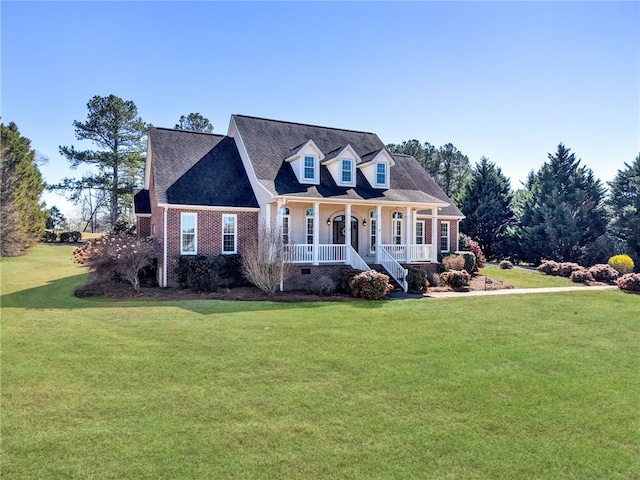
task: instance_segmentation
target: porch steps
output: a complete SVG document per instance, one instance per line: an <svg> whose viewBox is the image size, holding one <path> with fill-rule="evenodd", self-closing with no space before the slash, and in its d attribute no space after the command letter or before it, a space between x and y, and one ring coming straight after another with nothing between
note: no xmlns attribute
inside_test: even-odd
<svg viewBox="0 0 640 480"><path fill-rule="evenodd" d="M393 285L394 291L398 290L403 291L403 289L394 278L390 275L389 274L381 264L370 264L372 263L368 264L371 269L383 274L389 276L389 284Z"/></svg>

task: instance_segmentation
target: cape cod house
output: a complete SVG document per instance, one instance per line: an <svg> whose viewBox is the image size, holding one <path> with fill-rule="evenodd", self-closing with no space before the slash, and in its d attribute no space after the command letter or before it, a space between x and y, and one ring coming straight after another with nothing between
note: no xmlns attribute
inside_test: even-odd
<svg viewBox="0 0 640 480"><path fill-rule="evenodd" d="M160 286L173 286L176 281L171 262L178 255L241 253L258 233L260 222L279 227L285 240L289 261L297 265L290 278L284 279L284 289L301 287L319 275L338 275L345 264L367 271L372 264L381 265L406 290L406 265L437 262L438 253L458 249L458 223L464 216L413 156L391 154L376 134L237 115L232 115L227 136L152 127L149 132L144 188L133 197L139 235L155 236L162 243L162 254L157 266Z"/></svg>

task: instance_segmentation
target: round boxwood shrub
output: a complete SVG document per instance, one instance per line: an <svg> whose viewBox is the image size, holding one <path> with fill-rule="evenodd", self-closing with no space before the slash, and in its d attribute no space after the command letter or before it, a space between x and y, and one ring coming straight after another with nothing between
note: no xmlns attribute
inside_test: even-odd
<svg viewBox="0 0 640 480"><path fill-rule="evenodd" d="M414 268L409 268L406 279L408 287L408 290L415 292L424 292L428 288L429 284L425 273L421 271Z"/></svg>
<svg viewBox="0 0 640 480"><path fill-rule="evenodd" d="M612 283L616 281L619 276L619 272L608 264L597 264L589 268L589 271L593 277L595 281L601 282Z"/></svg>
<svg viewBox="0 0 640 480"><path fill-rule="evenodd" d="M591 273L585 268L581 268L572 272L570 276L570 280L575 283L583 283L593 281L594 279Z"/></svg>
<svg viewBox="0 0 640 480"><path fill-rule="evenodd" d="M499 268L502 269L512 269L514 268L513 263L507 260L502 260L499 264Z"/></svg>
<svg viewBox="0 0 640 480"><path fill-rule="evenodd" d="M471 276L466 270L452 270L441 273L440 276L441 280L453 288L460 288L468 286Z"/></svg>
<svg viewBox="0 0 640 480"><path fill-rule="evenodd" d="M389 277L386 275L373 270L370 271L362 272L354 276L350 283L351 296L372 300L378 300L384 298L393 288L393 286L389 285Z"/></svg>
<svg viewBox="0 0 640 480"><path fill-rule="evenodd" d="M629 291L640 291L640 273L628 273L618 278L617 283L618 288L622 290Z"/></svg>

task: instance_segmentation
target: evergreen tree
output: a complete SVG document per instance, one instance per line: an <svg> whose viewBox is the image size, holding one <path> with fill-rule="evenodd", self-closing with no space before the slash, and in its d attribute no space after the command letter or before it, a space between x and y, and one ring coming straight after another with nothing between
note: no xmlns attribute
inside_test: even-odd
<svg viewBox="0 0 640 480"><path fill-rule="evenodd" d="M187 116L182 115L180 118L179 123L175 125L175 129L185 130L199 132L210 133L214 130L213 126L207 118L198 113L191 113Z"/></svg>
<svg viewBox="0 0 640 480"><path fill-rule="evenodd" d="M67 224L67 221L65 217L62 213L56 206L52 206L49 210L46 211L47 218L45 224L47 229L52 230L56 232L65 229Z"/></svg>
<svg viewBox="0 0 640 480"><path fill-rule="evenodd" d="M625 170L619 170L615 178L610 184L610 192L608 202L612 216L610 227L612 234L617 238L625 242L628 248L635 258L640 260L640 153L631 165L625 164Z"/></svg>
<svg viewBox="0 0 640 480"><path fill-rule="evenodd" d="M599 180L594 177L591 170L581 165L570 150L560 144L555 155L549 154L549 161L543 165L537 173L530 173L525 186L528 191L523 202L519 233L521 241L522 257L536 263L545 258L561 261L579 261L587 247L605 232L606 222L603 208L604 188Z"/></svg>
<svg viewBox="0 0 640 480"><path fill-rule="evenodd" d="M0 146L0 234L0 256L13 256L21 254L44 234L45 220L43 206L40 202L40 196L44 188L42 177L37 165L35 151L30 148L30 140L20 135L17 125L12 121L8 126L0 124L1 133Z"/></svg>
<svg viewBox="0 0 640 480"><path fill-rule="evenodd" d="M83 163L93 166L98 171L80 179L66 178L59 184L50 188L70 192L71 198L77 198L77 194L88 189L100 189L110 192L110 226L116 225L120 211L127 207L126 203L131 201L131 194L144 165L144 158L142 154L145 148L144 138L146 133L146 125L139 116L135 104L131 101L125 101L113 94L107 97L95 96L87 103L88 113L87 122L73 121L77 140L90 140L100 149L80 151L73 146L60 146L60 153L69 159L74 169Z"/></svg>
<svg viewBox="0 0 640 480"><path fill-rule="evenodd" d="M511 206L513 198L509 181L503 174L500 168L483 156L477 164L469 180L463 187L457 202L458 206L466 218L461 221L461 230L472 238L477 241L488 259L492 259L501 254L506 254L506 247L507 233L514 220L514 216Z"/></svg>

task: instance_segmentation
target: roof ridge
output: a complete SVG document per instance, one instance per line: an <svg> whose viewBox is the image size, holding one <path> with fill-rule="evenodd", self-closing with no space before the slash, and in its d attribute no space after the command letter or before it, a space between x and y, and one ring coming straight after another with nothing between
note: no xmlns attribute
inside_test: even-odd
<svg viewBox="0 0 640 480"><path fill-rule="evenodd" d="M201 132L190 130L178 129L166 127L158 127L152 126L154 127L149 127L158 130L181 132L194 134L209 135L213 136L226 137L226 135L217 133Z"/></svg>
<svg viewBox="0 0 640 480"><path fill-rule="evenodd" d="M316 125L307 123L295 122L280 120L254 116L238 114L233 114L232 116L248 118L258 120L262 120L293 125L305 126L310 127L321 128L331 130L335 130L349 132L367 134L374 135L378 136L373 132L361 131L335 127L329 127L320 125Z"/></svg>

